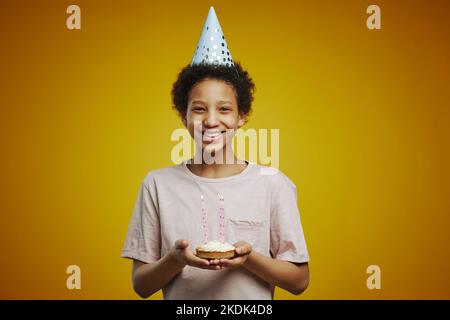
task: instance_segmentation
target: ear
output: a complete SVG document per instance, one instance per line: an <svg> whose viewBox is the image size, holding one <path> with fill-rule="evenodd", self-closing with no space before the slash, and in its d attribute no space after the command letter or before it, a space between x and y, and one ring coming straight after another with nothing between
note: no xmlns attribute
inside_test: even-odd
<svg viewBox="0 0 450 320"><path fill-rule="evenodd" d="M187 127L187 123L186 114L181 114L180 112L180 117L182 122L185 127Z"/></svg>
<svg viewBox="0 0 450 320"><path fill-rule="evenodd" d="M238 128L241 128L244 124L245 126L246 120L247 122L247 117L243 114L240 113L239 116L238 124Z"/></svg>

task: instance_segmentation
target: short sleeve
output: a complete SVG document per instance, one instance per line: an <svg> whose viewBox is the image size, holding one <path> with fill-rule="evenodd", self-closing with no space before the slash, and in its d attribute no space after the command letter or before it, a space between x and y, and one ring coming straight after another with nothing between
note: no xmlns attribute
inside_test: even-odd
<svg viewBox="0 0 450 320"><path fill-rule="evenodd" d="M270 241L270 253L273 258L298 263L308 262L309 258L297 203L297 189L294 183L282 173L278 172L275 177L275 181L272 192Z"/></svg>
<svg viewBox="0 0 450 320"><path fill-rule="evenodd" d="M160 249L161 245L159 216L155 199L156 197L150 186L148 186L144 180L140 188L126 236L125 244L122 250L121 257L126 258L139 260L146 263L150 263L160 259Z"/></svg>

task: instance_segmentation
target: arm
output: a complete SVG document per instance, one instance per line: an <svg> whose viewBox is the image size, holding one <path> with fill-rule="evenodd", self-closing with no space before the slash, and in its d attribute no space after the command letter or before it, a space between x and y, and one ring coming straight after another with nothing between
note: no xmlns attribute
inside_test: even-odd
<svg viewBox="0 0 450 320"><path fill-rule="evenodd" d="M308 287L309 281L309 268L308 263L304 263L298 264L287 261L270 258L252 250L251 244L241 241L235 244L236 252L238 256L232 259L221 259L220 264L225 267L229 267L233 268L242 267L256 275L265 281L273 285L278 286L296 295L301 294Z"/></svg>
<svg viewBox="0 0 450 320"><path fill-rule="evenodd" d="M133 269L132 273L133 287L136 293L142 298L147 298L162 288L183 269L183 266L177 262L173 256L169 252L158 261L148 264L135 259L133 262Z"/></svg>
<svg viewBox="0 0 450 320"><path fill-rule="evenodd" d="M297 264L287 261L270 258L258 253L259 252L252 251L243 266L246 269L259 277L269 283L280 287L296 295L298 295L305 291L309 283L309 268L308 263Z"/></svg>
<svg viewBox="0 0 450 320"><path fill-rule="evenodd" d="M187 264L199 268L213 270L219 270L220 266L207 260L196 257L192 251L188 247L188 242L185 240L179 240L175 242L174 247L169 251L159 260L149 264L136 260L133 261L132 279L135 292L142 298L147 298L162 288L174 278Z"/></svg>

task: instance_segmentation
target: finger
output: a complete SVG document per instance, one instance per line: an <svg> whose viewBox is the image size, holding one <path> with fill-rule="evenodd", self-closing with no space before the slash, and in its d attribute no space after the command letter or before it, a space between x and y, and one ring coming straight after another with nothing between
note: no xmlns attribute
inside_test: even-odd
<svg viewBox="0 0 450 320"><path fill-rule="evenodd" d="M188 245L188 241L183 239L182 239L175 241L175 247L178 249L183 249L187 247Z"/></svg>
<svg viewBox="0 0 450 320"><path fill-rule="evenodd" d="M233 268L234 266L232 262L225 260L223 261L221 261L220 264L223 268Z"/></svg>
<svg viewBox="0 0 450 320"><path fill-rule="evenodd" d="M238 258L233 258L235 259L220 259L220 265L224 267L234 267L238 265L239 265L238 260Z"/></svg>
<svg viewBox="0 0 450 320"><path fill-rule="evenodd" d="M211 265L217 265L221 262L220 261L219 259L214 259L209 261Z"/></svg>
<svg viewBox="0 0 450 320"><path fill-rule="evenodd" d="M235 249L237 250L235 250L238 255L244 255L250 253L251 249L247 246L242 246L237 248Z"/></svg>
<svg viewBox="0 0 450 320"><path fill-rule="evenodd" d="M221 270L222 268L222 266L218 265L210 265L212 266L205 267L205 269L214 270Z"/></svg>
<svg viewBox="0 0 450 320"><path fill-rule="evenodd" d="M202 258L196 255L196 253L192 251L188 250L187 254L186 252L186 257L191 260L194 261L200 261L207 262L209 265L210 261L210 260Z"/></svg>
<svg viewBox="0 0 450 320"><path fill-rule="evenodd" d="M195 264L203 266L210 266L210 261L209 261L205 259L200 258L194 255L188 257L189 261L193 263L191 264Z"/></svg>
<svg viewBox="0 0 450 320"><path fill-rule="evenodd" d="M201 264L195 264L192 266L199 268L209 270L219 270L223 268L219 265L210 265L206 266Z"/></svg>

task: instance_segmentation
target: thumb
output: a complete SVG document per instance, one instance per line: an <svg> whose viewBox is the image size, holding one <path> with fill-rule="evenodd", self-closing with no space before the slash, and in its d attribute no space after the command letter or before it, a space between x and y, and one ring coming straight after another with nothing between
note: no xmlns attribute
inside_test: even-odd
<svg viewBox="0 0 450 320"><path fill-rule="evenodd" d="M253 250L252 249L249 245L245 244L236 248L236 253L239 255L244 255L249 253Z"/></svg>
<svg viewBox="0 0 450 320"><path fill-rule="evenodd" d="M187 247L188 247L189 244L187 240L180 239L175 242L175 245L176 249L183 249Z"/></svg>

